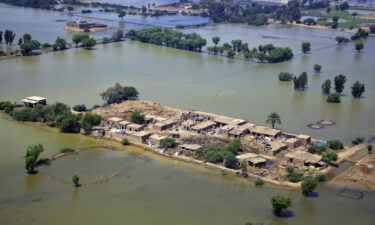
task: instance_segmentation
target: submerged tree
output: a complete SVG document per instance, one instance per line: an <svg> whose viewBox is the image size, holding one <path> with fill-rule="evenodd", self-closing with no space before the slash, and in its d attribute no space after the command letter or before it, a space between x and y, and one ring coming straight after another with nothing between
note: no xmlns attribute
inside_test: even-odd
<svg viewBox="0 0 375 225"><path fill-rule="evenodd" d="M340 94L342 93L344 89L344 85L347 79L346 80L346 76L345 76L341 74L337 76L334 79L334 83L336 92Z"/></svg>
<svg viewBox="0 0 375 225"><path fill-rule="evenodd" d="M288 197L285 197L279 194L277 194L271 198L271 202L273 209L274 212L278 215L280 215L282 211L288 208L292 205L292 199Z"/></svg>
<svg viewBox="0 0 375 225"><path fill-rule="evenodd" d="M25 163L25 169L26 169L28 173L32 174L36 172L35 169L36 164L39 156L44 150L43 145L41 144L34 144L36 145L31 145L27 147L25 157L24 155Z"/></svg>
<svg viewBox="0 0 375 225"><path fill-rule="evenodd" d="M361 42L357 42L359 43L355 43L355 49L356 49L358 53L360 53L362 49L363 51L364 47L364 44Z"/></svg>
<svg viewBox="0 0 375 225"><path fill-rule="evenodd" d="M88 112L83 115L81 121L81 128L84 129L86 134L89 134L93 126L97 126L100 125L101 119L102 119L100 115L95 114Z"/></svg>
<svg viewBox="0 0 375 225"><path fill-rule="evenodd" d="M318 64L315 64L314 66L314 70L316 73L320 73L322 68L322 66Z"/></svg>
<svg viewBox="0 0 375 225"><path fill-rule="evenodd" d="M73 174L72 177L72 181L75 186L75 187L79 187L80 186L79 181L80 179L78 175L77 174Z"/></svg>
<svg viewBox="0 0 375 225"><path fill-rule="evenodd" d="M267 119L266 121L267 125L269 122L272 126L272 128L274 128L276 123L279 124L281 124L281 119L280 115L275 112L271 113L270 116L269 114Z"/></svg>
<svg viewBox="0 0 375 225"><path fill-rule="evenodd" d="M306 195L307 195L313 192L317 186L318 183L316 179L311 177L310 178L306 178L301 182L301 186L302 192Z"/></svg>
<svg viewBox="0 0 375 225"><path fill-rule="evenodd" d="M306 54L306 53L311 51L311 43L309 42L303 42L301 46L301 49L304 54Z"/></svg>
<svg viewBox="0 0 375 225"><path fill-rule="evenodd" d="M119 11L118 13L118 17L121 18L122 21L123 19L126 15L126 12L122 11Z"/></svg>
<svg viewBox="0 0 375 225"><path fill-rule="evenodd" d="M334 39L338 42L336 43L340 45L342 44L346 44L349 43L349 39L345 37L341 36L338 36Z"/></svg>
<svg viewBox="0 0 375 225"><path fill-rule="evenodd" d="M356 81L351 88L352 90L351 92L354 98L361 98L363 93L365 92L365 85L361 83L358 81Z"/></svg>
<svg viewBox="0 0 375 225"><path fill-rule="evenodd" d="M220 41L220 37L216 36L212 38L212 40L215 45L216 47Z"/></svg>
<svg viewBox="0 0 375 225"><path fill-rule="evenodd" d="M15 38L16 34L11 30L5 30L4 37L6 45L7 44L12 44Z"/></svg>
<svg viewBox="0 0 375 225"><path fill-rule="evenodd" d="M341 102L340 95L340 94L336 92L337 93L332 93L328 95L327 100L327 102L332 103L339 103Z"/></svg>
<svg viewBox="0 0 375 225"><path fill-rule="evenodd" d="M322 85L322 90L323 94L328 95L330 94L331 88L331 79L330 81L329 79L325 81Z"/></svg>
<svg viewBox="0 0 375 225"><path fill-rule="evenodd" d="M308 73L304 72L297 77L296 76L293 78L294 84L294 89L297 90L305 90L306 86L308 82L307 74Z"/></svg>

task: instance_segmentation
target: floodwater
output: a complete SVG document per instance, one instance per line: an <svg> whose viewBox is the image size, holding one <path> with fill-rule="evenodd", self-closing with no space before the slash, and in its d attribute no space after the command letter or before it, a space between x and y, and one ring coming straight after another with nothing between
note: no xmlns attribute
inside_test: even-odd
<svg viewBox="0 0 375 225"><path fill-rule="evenodd" d="M366 192L364 199L356 200L336 196L338 189L322 185L317 190L319 197L306 198L299 191L285 190L272 186L255 187L251 181L229 176L223 176L218 172L187 164L166 159L133 147L126 147L126 151L118 152L102 149L89 149L77 154L54 160L51 165L38 168L41 174L29 175L24 171L22 157L28 144L43 143L45 150L42 156L54 154L61 148L65 146L77 149L96 146L105 142L80 135L58 133L55 129L9 121L4 114L0 114L0 140L2 144L0 148L0 224L52 224L56 225L63 224L117 224L121 223L143 225L153 224L158 225L170 224L187 225L216 224L221 225L234 224L242 225L247 221L260 222L276 225L304 225L327 224L356 225L373 225L375 193ZM278 193L293 197L293 205L285 218L276 218L272 213L269 198ZM72 173L77 173L80 177L81 188L76 189L71 182ZM96 182L110 175L122 169L122 174L105 183Z"/></svg>
<svg viewBox="0 0 375 225"><path fill-rule="evenodd" d="M242 38L251 47L269 43L294 49L294 60L277 64L261 64L155 46L132 41L97 46L94 50L73 49L39 56L0 61L0 92L1 100L17 101L25 96L38 95L47 97L49 102L62 101L71 105L84 103L89 106L102 102L98 94L116 82L137 87L143 99L149 99L171 106L186 109L196 109L241 118L264 125L267 114L278 111L282 118L281 128L291 132L302 133L325 139L338 138L348 142L358 136L367 136L374 133L375 122L373 118L375 111L374 71L375 39L371 38L365 41L364 53L357 54L352 43L347 46L336 47L334 39L339 33L288 26L270 26L254 27L243 25L224 24L186 30L183 32L197 32L209 40L214 36L221 36L221 42ZM0 122L0 224L137 224L174 224L178 225L213 224L243 224L247 221L278 225L291 224L332 224L373 225L375 193L365 193L365 198L357 201L336 196L337 188L323 186L318 187L319 198L306 198L298 191L291 191L267 186L256 189L250 181L222 175L217 172L159 157L139 149L127 147L126 152L114 152L103 149L89 149L76 156L68 156L39 169L42 173L38 175L29 175L24 172L22 156L27 145L41 142L45 147L44 156L51 155L64 146L78 149L95 146L103 142L80 135L60 133L56 130L9 121L1 113ZM59 14L13 7L14 12L19 10L20 16L7 17L0 13L0 29L11 28L19 34L28 33L47 42L58 36L70 37L68 33L52 24ZM327 104L320 90L321 83L342 72L348 79L341 104ZM295 199L288 218L275 218L271 211L269 197L277 193L283 193ZM304 92L294 92L292 83L279 82L277 76L282 70L298 74L307 70L309 78L309 88ZM366 92L363 99L351 99L350 86L356 80L366 83ZM311 130L305 125L329 118L338 124L319 130ZM80 175L83 186L77 190L69 183L73 172ZM302 41L311 41L313 50L310 54L304 55L299 52ZM124 173L107 182L96 184L99 180L112 174L123 169ZM322 74L313 74L314 63L322 64ZM27 25L27 21L37 21L36 23ZM135 152L143 157L135 156L129 152ZM39 20L41 13L44 20Z"/></svg>

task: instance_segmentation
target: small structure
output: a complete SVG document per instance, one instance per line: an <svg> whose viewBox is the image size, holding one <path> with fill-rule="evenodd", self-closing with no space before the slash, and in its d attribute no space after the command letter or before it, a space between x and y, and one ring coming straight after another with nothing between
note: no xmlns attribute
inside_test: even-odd
<svg viewBox="0 0 375 225"><path fill-rule="evenodd" d="M172 120L166 120L168 121L158 122L152 125L152 128L153 130L162 131L166 130L174 126L177 122Z"/></svg>
<svg viewBox="0 0 375 225"><path fill-rule="evenodd" d="M306 166L311 166L309 165L316 166L321 166L321 164L319 163L321 159L321 157L315 154L312 154L308 152L302 151L295 151L293 152L287 153L285 156L290 163L297 163L302 164Z"/></svg>
<svg viewBox="0 0 375 225"><path fill-rule="evenodd" d="M300 140L302 145L306 145L311 143L311 137L307 135L297 135L296 138Z"/></svg>
<svg viewBox="0 0 375 225"><path fill-rule="evenodd" d="M292 149L297 148L301 146L301 141L299 139L293 138L289 138L291 139L287 139L285 142L285 143L288 147L288 149Z"/></svg>
<svg viewBox="0 0 375 225"><path fill-rule="evenodd" d="M279 141L273 141L269 142L266 146L266 153L271 155L275 155L281 152L282 151L287 149L287 145Z"/></svg>
<svg viewBox="0 0 375 225"><path fill-rule="evenodd" d="M267 127L261 126L253 126L255 127L250 128L251 134L257 136L265 136L275 138L280 135L281 135L281 131L280 130L272 129Z"/></svg>
<svg viewBox="0 0 375 225"><path fill-rule="evenodd" d="M252 153L245 153L247 154L242 154L235 157L241 162L245 161L248 165L255 167L262 167L266 166L266 164L267 160L264 158L256 154Z"/></svg>
<svg viewBox="0 0 375 225"><path fill-rule="evenodd" d="M235 127L232 125L227 125L220 127L218 130L218 134L226 138L229 138L229 132Z"/></svg>
<svg viewBox="0 0 375 225"><path fill-rule="evenodd" d="M190 131L192 127L197 123L192 120L186 120L188 121L184 121L181 125L183 130L185 130Z"/></svg>
<svg viewBox="0 0 375 225"><path fill-rule="evenodd" d="M237 119L224 116L218 116L212 119L212 120L217 123L217 126L221 127L219 126L231 125L235 126L236 125L241 125L246 123L246 121L241 119Z"/></svg>
<svg viewBox="0 0 375 225"><path fill-rule="evenodd" d="M37 105L47 105L47 98L36 96L31 96L21 100L22 103L27 107L35 107Z"/></svg>
<svg viewBox="0 0 375 225"><path fill-rule="evenodd" d="M129 138L130 141L141 143L145 143L146 141L152 134L151 132L142 131L140 132L130 132L125 135Z"/></svg>
<svg viewBox="0 0 375 225"><path fill-rule="evenodd" d="M185 153L186 155L190 155L195 154L195 152L203 147L204 146L202 146L198 144L182 144L184 145L180 145L179 148L181 149L181 153Z"/></svg>
<svg viewBox="0 0 375 225"><path fill-rule="evenodd" d="M192 113L193 115L203 118L205 120L212 120L216 117L218 116L218 115L211 113L204 112L200 111L193 110Z"/></svg>
<svg viewBox="0 0 375 225"><path fill-rule="evenodd" d="M209 121L205 121L197 124L192 127L191 126L191 130L196 131L198 133L204 133L212 128L216 125L216 123L208 120Z"/></svg>
<svg viewBox="0 0 375 225"><path fill-rule="evenodd" d="M105 119L105 123L111 127L113 127L120 128L121 126L120 127L120 122L124 120L122 118L114 117L110 117L112 118Z"/></svg>
<svg viewBox="0 0 375 225"><path fill-rule="evenodd" d="M160 146L160 141L166 138L167 138L167 136L156 134L154 134L149 137L149 141L153 144L157 146Z"/></svg>
<svg viewBox="0 0 375 225"><path fill-rule="evenodd" d="M131 122L127 121L122 121L118 123L120 124L119 125L121 129L125 130L127 125L131 124Z"/></svg>
<svg viewBox="0 0 375 225"><path fill-rule="evenodd" d="M142 130L144 130L142 129L146 126L142 124L129 123L131 124L126 125L126 129L129 131L134 131L138 132Z"/></svg>

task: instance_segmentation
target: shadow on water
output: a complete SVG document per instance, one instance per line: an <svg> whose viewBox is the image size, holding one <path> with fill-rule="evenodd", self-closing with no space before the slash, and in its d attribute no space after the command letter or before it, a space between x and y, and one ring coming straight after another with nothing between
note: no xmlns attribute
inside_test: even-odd
<svg viewBox="0 0 375 225"><path fill-rule="evenodd" d="M274 213L275 218L276 217L283 218L291 218L295 216L294 212L290 210L286 210L284 211L283 211L279 214Z"/></svg>

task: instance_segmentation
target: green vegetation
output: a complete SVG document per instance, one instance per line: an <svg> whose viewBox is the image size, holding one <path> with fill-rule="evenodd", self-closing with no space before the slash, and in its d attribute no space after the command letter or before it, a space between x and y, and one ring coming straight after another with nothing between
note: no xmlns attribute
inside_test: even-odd
<svg viewBox="0 0 375 225"><path fill-rule="evenodd" d="M172 138L168 138L170 137L166 138L165 138L160 141L160 147L165 149L169 148L173 148L177 146L177 144L176 139Z"/></svg>
<svg viewBox="0 0 375 225"><path fill-rule="evenodd" d="M36 145L31 145L27 147L25 157L24 155L25 163L25 168L27 171L27 172L31 174L36 173L35 169L37 161L39 156L44 150L43 145L41 144L34 144Z"/></svg>
<svg viewBox="0 0 375 225"><path fill-rule="evenodd" d="M30 40L32 41L24 42L25 43L21 44L20 49L21 47L21 53L24 55L29 55L31 54L33 50L39 49L41 45L39 41L35 40Z"/></svg>
<svg viewBox="0 0 375 225"><path fill-rule="evenodd" d="M344 144L339 140L331 140L327 141L327 147L333 150L339 150L344 148Z"/></svg>
<svg viewBox="0 0 375 225"><path fill-rule="evenodd" d="M72 37L72 41L78 46L78 44L82 42L83 40L91 38L88 36L90 35L84 34L76 34Z"/></svg>
<svg viewBox="0 0 375 225"><path fill-rule="evenodd" d="M257 178L254 183L256 185L264 185L264 180L261 178Z"/></svg>
<svg viewBox="0 0 375 225"><path fill-rule="evenodd" d="M76 152L74 149L66 147L63 148L59 150L61 151L58 152L63 153L69 153Z"/></svg>
<svg viewBox="0 0 375 225"><path fill-rule="evenodd" d="M187 34L170 29L166 28L156 27L151 27L149 28L145 28L137 31L133 30L129 30L129 32L125 35L132 40L137 40L145 43L149 43L157 45L186 50L192 51L201 52L202 48L206 45L207 41L199 35L195 33Z"/></svg>
<svg viewBox="0 0 375 225"><path fill-rule="evenodd" d="M326 80L322 85L322 90L323 94L328 95L330 94L331 90L331 80L327 79L329 80Z"/></svg>
<svg viewBox="0 0 375 225"><path fill-rule="evenodd" d="M352 36L351 35L351 40L355 40L366 39L368 37L369 33L368 31L364 30L361 28L359 28L356 33Z"/></svg>
<svg viewBox="0 0 375 225"><path fill-rule="evenodd" d="M346 44L349 43L349 39L345 37L341 36L338 36L334 39L338 42L336 43L340 45L342 44Z"/></svg>
<svg viewBox="0 0 375 225"><path fill-rule="evenodd" d="M116 42L122 41L124 36L124 33L122 29L119 29L115 31L112 33L112 35L111 39Z"/></svg>
<svg viewBox="0 0 375 225"><path fill-rule="evenodd" d="M277 194L271 198L271 202L274 212L278 215L280 215L282 211L287 209L288 208L292 205L292 199L288 197L285 197L279 194Z"/></svg>
<svg viewBox="0 0 375 225"><path fill-rule="evenodd" d="M294 75L292 73L284 72L280 72L279 75L279 80L282 81L290 81L292 80Z"/></svg>
<svg viewBox="0 0 375 225"><path fill-rule="evenodd" d="M300 91L304 91L306 88L306 86L308 82L307 74L308 73L304 72L303 73L298 76L299 77L294 76L293 78L294 84L294 89Z"/></svg>
<svg viewBox="0 0 375 225"><path fill-rule="evenodd" d="M275 112L274 112L270 114L267 119L266 122L268 124L270 123L272 126L272 128L276 128L275 127L276 122L277 124L281 124L281 119L280 115Z"/></svg>
<svg viewBox="0 0 375 225"><path fill-rule="evenodd" d="M367 147L368 153L371 154L373 149L373 145L371 144L370 143Z"/></svg>
<svg viewBox="0 0 375 225"><path fill-rule="evenodd" d="M332 93L328 95L327 100L328 103L339 103L341 102L341 98L340 94L336 92L337 93Z"/></svg>
<svg viewBox="0 0 375 225"><path fill-rule="evenodd" d="M82 46L86 49L90 49L94 47L95 46L97 42L96 43L96 39L92 38L87 38L89 39L85 39L80 42L82 42Z"/></svg>
<svg viewBox="0 0 375 225"><path fill-rule="evenodd" d="M78 112L82 112L87 110L86 106L84 105L86 104L77 104L79 105L75 105L72 107L74 111Z"/></svg>
<svg viewBox="0 0 375 225"><path fill-rule="evenodd" d="M345 76L341 74L337 76L336 75L334 79L335 91L340 94L342 93L344 89L344 85L346 81L347 81L346 76Z"/></svg>
<svg viewBox="0 0 375 225"><path fill-rule="evenodd" d="M320 73L321 72L322 66L318 64L315 64L314 67L314 72L316 73Z"/></svg>
<svg viewBox="0 0 375 225"><path fill-rule="evenodd" d="M289 181L295 183L299 182L303 180L303 173L296 171L295 170L292 166L287 166L286 169L287 174L286 176Z"/></svg>
<svg viewBox="0 0 375 225"><path fill-rule="evenodd" d="M337 153L333 151L327 151L323 153L322 154L322 161L325 161L323 162L329 163L333 161L337 161L338 157Z"/></svg>
<svg viewBox="0 0 375 225"><path fill-rule="evenodd" d="M301 49L304 54L305 54L311 51L311 43L309 42L303 42L301 45Z"/></svg>
<svg viewBox="0 0 375 225"><path fill-rule="evenodd" d="M236 169L239 167L239 163L235 155L240 151L241 147L239 140L232 140L231 142L226 145L220 150L218 149L213 146L209 146L202 148L197 151L197 155L202 158L208 162L215 163L219 163L223 162L225 166L232 169Z"/></svg>
<svg viewBox="0 0 375 225"><path fill-rule="evenodd" d="M80 179L78 175L74 174L72 176L72 181L75 186L75 187L79 187L80 186L79 181Z"/></svg>
<svg viewBox="0 0 375 225"><path fill-rule="evenodd" d="M315 154L321 155L322 153L326 152L327 148L326 150L326 147L322 146L310 146L307 151L310 153Z"/></svg>
<svg viewBox="0 0 375 225"><path fill-rule="evenodd" d="M365 92L365 85L361 83L358 81L356 81L351 88L352 89L351 93L354 98L361 98L363 93Z"/></svg>
<svg viewBox="0 0 375 225"><path fill-rule="evenodd" d="M145 116L140 110L136 110L132 112L129 118L130 122L138 124L144 124L145 122Z"/></svg>
<svg viewBox="0 0 375 225"><path fill-rule="evenodd" d="M8 114L12 112L13 111L15 106L14 105L14 104L8 101L4 101L0 102L0 110L4 110L4 112Z"/></svg>
<svg viewBox="0 0 375 225"><path fill-rule="evenodd" d="M18 6L23 7L28 7L46 9L51 9L55 3L56 5L57 3L57 1L53 0L40 0L36 1L26 0L1 0L0 2L1 2Z"/></svg>
<svg viewBox="0 0 375 225"><path fill-rule="evenodd" d="M248 177L247 163L246 161L242 161L240 165L241 173L242 176L247 177Z"/></svg>
<svg viewBox="0 0 375 225"><path fill-rule="evenodd" d="M318 173L315 175L315 179L319 182L324 182L328 180L328 176L326 174L322 173Z"/></svg>
<svg viewBox="0 0 375 225"><path fill-rule="evenodd" d="M109 88L105 91L101 93L100 94L100 95L102 98L107 104L120 103L127 100L134 99L138 98L139 93L138 92L136 89L136 88L129 86L124 87L118 83L117 82L114 86Z"/></svg>
<svg viewBox="0 0 375 225"><path fill-rule="evenodd" d="M352 142L353 145L357 145L363 143L365 139L366 138L360 137L356 137L358 138L355 138Z"/></svg>
<svg viewBox="0 0 375 225"><path fill-rule="evenodd" d="M93 126L97 126L100 125L102 118L100 115L95 114L88 112L83 115L81 121L81 128L84 129L85 133L88 134L90 133Z"/></svg>
<svg viewBox="0 0 375 225"><path fill-rule="evenodd" d="M12 44L14 40L16 35L15 32L14 32L11 30L5 30L4 35L4 39L6 44Z"/></svg>
<svg viewBox="0 0 375 225"><path fill-rule="evenodd" d="M356 43L355 44L355 51L356 49L358 53L360 53L362 49L363 51L364 48L364 44L362 42L358 42Z"/></svg>
<svg viewBox="0 0 375 225"><path fill-rule="evenodd" d="M301 183L301 187L302 191L305 195L309 195L308 194L313 192L317 186L318 182L315 178L309 177L307 178L305 178Z"/></svg>
<svg viewBox="0 0 375 225"><path fill-rule="evenodd" d="M56 39L54 44L53 45L53 49L56 50L63 50L67 49L67 42L64 38L60 37L56 37L58 38Z"/></svg>
<svg viewBox="0 0 375 225"><path fill-rule="evenodd" d="M127 138L123 138L121 141L122 145L124 145L125 146L130 144L128 139Z"/></svg>

